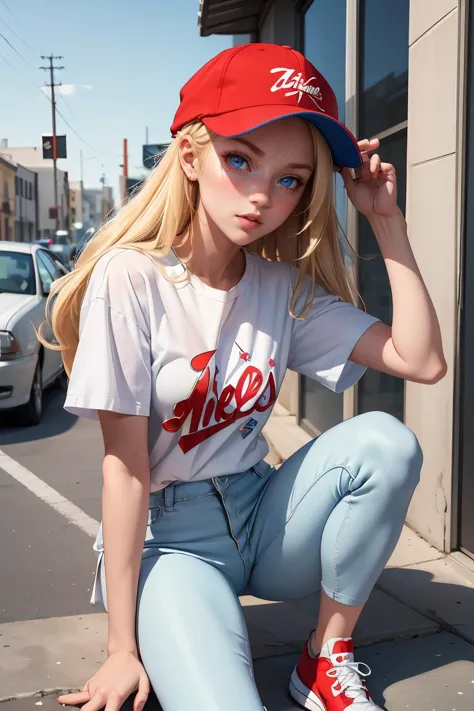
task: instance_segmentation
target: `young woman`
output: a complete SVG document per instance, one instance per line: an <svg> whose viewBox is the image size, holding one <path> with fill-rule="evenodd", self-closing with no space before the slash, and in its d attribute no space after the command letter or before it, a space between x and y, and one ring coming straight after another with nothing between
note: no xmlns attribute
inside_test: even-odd
<svg viewBox="0 0 474 711"><path fill-rule="evenodd" d="M95 546L100 555L93 599L104 601L109 621L107 660L80 693L59 697L63 704L86 703L82 711L117 711L126 697L137 689L133 710L141 711L152 687L165 711L261 711L262 705L253 677L250 649L238 596L245 592L269 600L293 600L320 591L319 618L290 680L290 693L299 704L314 711L376 711L362 679L368 671L354 662L352 632L360 613L397 542L420 471L423 456L413 432L383 412L370 412L343 422L298 451L277 470L263 461L269 450L261 433L275 402L287 367L313 378L339 393L353 385L368 367L419 383L436 383L446 372L438 320L409 245L404 218L397 206L395 170L374 153L378 140L357 141L338 121L334 93L319 72L296 50L269 44L251 44L228 49L209 62L185 85L172 129L174 140L142 188L93 238L78 259L76 270L55 284L52 323L70 380L65 408L75 414L100 420L104 443L102 525ZM356 294L342 258L333 195L333 170L341 170L350 201L371 223L387 268L393 296L393 324L386 326L354 306Z"/></svg>

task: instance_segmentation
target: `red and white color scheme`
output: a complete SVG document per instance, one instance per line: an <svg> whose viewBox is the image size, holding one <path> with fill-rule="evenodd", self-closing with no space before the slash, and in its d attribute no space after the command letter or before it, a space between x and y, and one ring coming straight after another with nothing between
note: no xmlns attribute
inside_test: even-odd
<svg viewBox="0 0 474 711"><path fill-rule="evenodd" d="M217 135L232 137L247 133L270 122L283 118L297 116L313 123L323 135L330 147L334 163L341 167L360 168L361 159L356 140L347 128L338 121L338 109L335 94L320 72L299 52L287 46L264 43L250 43L227 49L208 62L185 84L180 93L181 101L170 130L173 136L187 124L200 120Z"/></svg>
<svg viewBox="0 0 474 711"><path fill-rule="evenodd" d="M352 638L332 639L326 642L318 658L313 658L309 655L307 644L292 674L289 689L291 695L302 707L315 711L381 711L380 707L372 701L364 681L364 677L369 676L371 672L367 664L354 662L354 647Z"/></svg>
<svg viewBox="0 0 474 711"><path fill-rule="evenodd" d="M302 373L339 392L353 385L366 369L347 359L360 337L376 319L318 287L309 316L304 320L294 320L289 314L289 304L297 271L287 264L266 261L244 250L247 265L241 281L229 291L214 289L192 275L182 281L169 281L183 274L183 265L173 253L159 263L146 253L124 248L110 250L97 263L90 278L80 313L80 341L73 366L65 406L67 410L79 416L98 419L97 409L149 417L149 450L152 492L173 482L209 479L248 470L265 457L269 449L261 432L277 398L287 367Z"/></svg>

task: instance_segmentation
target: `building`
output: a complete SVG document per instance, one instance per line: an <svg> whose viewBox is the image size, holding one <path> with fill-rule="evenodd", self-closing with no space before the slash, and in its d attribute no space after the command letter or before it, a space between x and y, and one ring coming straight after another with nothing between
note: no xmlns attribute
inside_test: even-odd
<svg viewBox="0 0 474 711"><path fill-rule="evenodd" d="M37 166L33 168L38 175L39 222L38 234L43 238L53 238L56 231L56 221L50 211L54 206L55 201L54 196L53 167L49 166ZM59 230L69 230L70 226L69 222L69 192L68 173L57 168L58 197L59 217Z"/></svg>
<svg viewBox="0 0 474 711"><path fill-rule="evenodd" d="M113 188L105 185L101 188L84 188L82 181L70 182L70 199L71 223L82 223L85 229L92 227L97 230L110 212L114 207Z"/></svg>
<svg viewBox="0 0 474 711"><path fill-rule="evenodd" d="M15 187L15 240L22 242L32 242L37 239L39 215L38 190L38 174L35 172L19 164L16 166Z"/></svg>
<svg viewBox="0 0 474 711"><path fill-rule="evenodd" d="M69 206L70 220L72 228L79 224L83 226L83 185L82 181L72 181L69 185Z"/></svg>
<svg viewBox="0 0 474 711"><path fill-rule="evenodd" d="M474 436L474 376L472 366L474 356L474 201L468 197L474 195L474 69L467 52L474 42L474 13L466 0L399 0L390 3L377 0L239 0L230 4L224 0L201 0L199 14L201 34L234 34L236 44L249 41L266 41L289 45L303 51L334 87L342 119L358 137L380 137L382 155L397 167L400 205L406 212L411 243L439 316L449 373L440 383L428 387L369 371L357 386L343 395L336 395L305 378L289 372L280 400L297 417L298 424L311 433L322 431L344 418L377 408L399 417L418 434L424 453L423 477L414 497L406 522L440 551L452 552L464 564L474 570ZM392 304L386 271L375 240L363 218L358 217L338 185L337 198L339 214L351 244L365 260L357 260L358 287L369 311L390 324Z"/></svg>
<svg viewBox="0 0 474 711"><path fill-rule="evenodd" d="M10 147L5 141L1 152L6 158L14 163L19 164L37 173L38 187L38 206L37 235L41 238L53 237L56 230L56 221L49 211L55 206L53 160L43 160L42 147ZM69 230L69 185L67 172L57 168L57 182L59 217L59 230Z"/></svg>
<svg viewBox="0 0 474 711"><path fill-rule="evenodd" d="M0 155L0 240L14 240L15 186L16 166L5 157Z"/></svg>

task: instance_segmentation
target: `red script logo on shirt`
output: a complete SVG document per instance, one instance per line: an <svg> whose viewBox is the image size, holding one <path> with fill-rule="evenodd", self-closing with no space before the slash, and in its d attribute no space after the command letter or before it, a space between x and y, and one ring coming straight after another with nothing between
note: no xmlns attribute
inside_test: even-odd
<svg viewBox="0 0 474 711"><path fill-rule="evenodd" d="M240 419L247 417L255 411L263 412L271 407L276 399L276 386L273 372L270 372L265 384L261 370L252 365L247 365L241 375L235 387L229 384L218 394L217 383L218 367L214 366L214 375L212 375L210 363L217 350L211 350L195 356L191 362L192 368L200 374L188 398L177 403L173 409L174 416L162 423L162 428L168 432L176 432L182 428L186 421L190 416L189 431L181 436L178 443L182 451L186 453L218 432L231 425ZM272 360L268 363L273 367L275 362ZM234 400L236 407L231 408ZM247 406L252 401L253 405Z"/></svg>

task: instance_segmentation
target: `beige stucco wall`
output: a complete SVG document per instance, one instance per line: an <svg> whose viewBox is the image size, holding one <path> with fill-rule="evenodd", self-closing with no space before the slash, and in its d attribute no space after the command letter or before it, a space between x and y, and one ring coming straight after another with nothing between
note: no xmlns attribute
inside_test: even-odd
<svg viewBox="0 0 474 711"><path fill-rule="evenodd" d="M410 239L417 260L435 305L442 329L444 347L449 369L448 375L433 387L406 382L405 421L418 435L425 455L421 482L416 491L408 515L408 523L426 539L440 550L451 550L450 528L452 508L453 404L456 330L457 270L459 226L457 183L461 121L459 85L462 68L460 53L461 0L411 0L410 15L408 137L407 216Z"/></svg>
<svg viewBox="0 0 474 711"><path fill-rule="evenodd" d="M15 205L15 167L8 163L0 163L0 239L5 240L7 237L4 223L8 222L9 239L13 241L15 236L14 229ZM2 204L8 202L10 207L10 214L5 214L2 210Z"/></svg>

